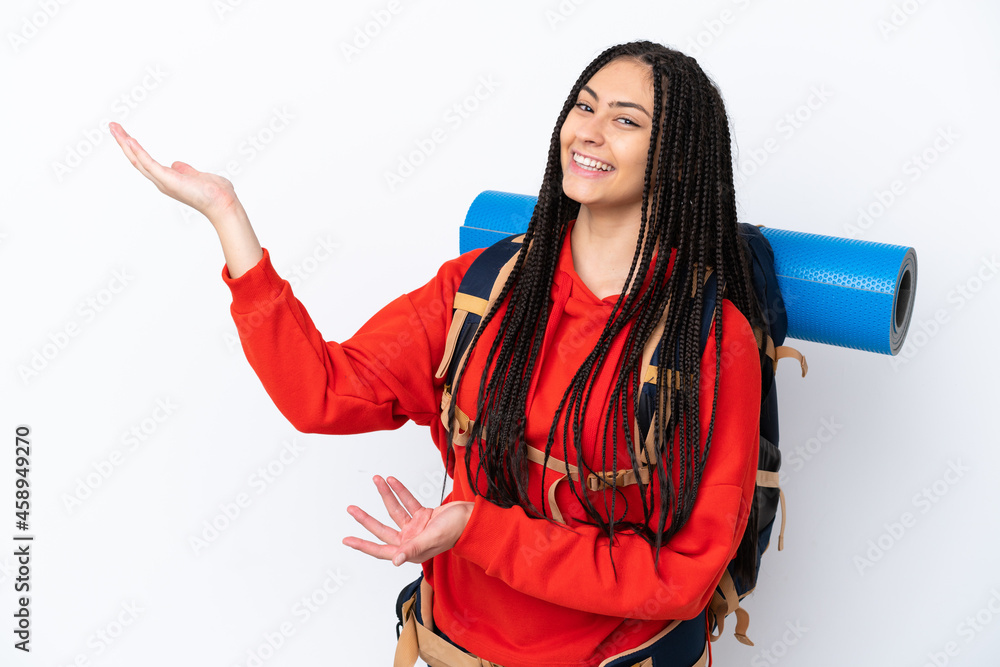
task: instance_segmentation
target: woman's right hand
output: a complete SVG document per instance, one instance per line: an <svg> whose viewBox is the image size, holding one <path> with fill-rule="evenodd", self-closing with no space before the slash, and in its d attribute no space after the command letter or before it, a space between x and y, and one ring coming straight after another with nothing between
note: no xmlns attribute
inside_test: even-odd
<svg viewBox="0 0 1000 667"><path fill-rule="evenodd" d="M108 128L133 165L163 193L198 210L209 219L219 236L226 262L226 268L231 278L238 278L258 263L264 254L244 209L236 195L232 183L227 179L217 175L198 171L186 163L177 161L167 168L154 161L138 143L124 131L120 124L111 122Z"/></svg>
<svg viewBox="0 0 1000 667"><path fill-rule="evenodd" d="M169 167L165 167L154 161L144 149L117 122L110 122L108 128L132 164L163 193L201 212L214 224L242 208L231 181L221 176L199 171L184 162L176 161Z"/></svg>

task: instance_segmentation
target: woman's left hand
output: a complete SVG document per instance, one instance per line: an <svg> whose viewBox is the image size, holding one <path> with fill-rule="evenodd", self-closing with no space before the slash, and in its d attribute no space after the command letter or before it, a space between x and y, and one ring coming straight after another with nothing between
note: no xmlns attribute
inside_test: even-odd
<svg viewBox="0 0 1000 667"><path fill-rule="evenodd" d="M386 544L380 544L355 537L344 537L343 544L377 558L392 561L397 567L405 562L421 563L453 547L462 533L470 517L474 503L465 501L453 501L432 509L423 507L401 482L392 477L385 480L375 475L374 482L392 519L401 530L395 530L381 523L356 506L348 506L348 512L371 533Z"/></svg>

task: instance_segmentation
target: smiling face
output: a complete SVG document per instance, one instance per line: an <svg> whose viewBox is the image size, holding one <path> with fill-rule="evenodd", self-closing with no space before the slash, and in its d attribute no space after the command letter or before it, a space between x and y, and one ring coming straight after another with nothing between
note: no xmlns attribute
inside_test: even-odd
<svg viewBox="0 0 1000 667"><path fill-rule="evenodd" d="M561 129L561 162L563 173L563 189L566 195L594 213L640 218L643 183L652 125L653 93L649 67L630 59L617 59L600 69L582 88Z"/></svg>

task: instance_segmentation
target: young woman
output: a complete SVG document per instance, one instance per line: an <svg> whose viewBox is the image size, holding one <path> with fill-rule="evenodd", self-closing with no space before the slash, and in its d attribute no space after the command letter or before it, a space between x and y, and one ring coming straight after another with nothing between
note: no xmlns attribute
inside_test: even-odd
<svg viewBox="0 0 1000 667"><path fill-rule="evenodd" d="M455 485L443 505L427 509L395 478L373 478L397 530L353 506L347 509L379 542L347 536L343 543L379 559L423 564L422 597L415 602L422 656L435 664L496 664L516 666L703 665L707 654L705 608L731 558L741 572L752 571L756 551L753 509L759 438L760 352L750 323L762 324L737 228L728 120L720 94L693 59L656 43L634 42L609 48L588 65L572 88L555 125L539 198L514 266L483 322L450 391L436 371L445 355L457 287L479 249L445 263L428 284L391 302L343 344L324 340L259 243L229 180L176 161L169 169L158 164L116 123L110 129L132 163L164 193L203 212L217 230L226 260L221 276L234 293L231 310L247 357L278 408L299 431L336 434L396 428L409 419L428 426ZM646 342L662 342L658 411L644 440L634 415ZM718 278L715 318L703 352L700 339L706 269ZM619 482L593 485L581 481L608 472L625 471ZM579 467L579 476L561 477L566 463ZM541 461L528 455L531 448L545 453ZM385 354L395 344L403 354Z"/></svg>

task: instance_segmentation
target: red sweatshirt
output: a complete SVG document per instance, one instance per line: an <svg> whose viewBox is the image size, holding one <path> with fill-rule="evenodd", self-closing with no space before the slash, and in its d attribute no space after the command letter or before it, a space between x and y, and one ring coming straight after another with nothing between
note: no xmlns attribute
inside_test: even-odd
<svg viewBox="0 0 1000 667"><path fill-rule="evenodd" d="M613 549L616 580L606 538L598 528L580 523L587 515L564 480L555 494L567 526L529 517L521 507L501 508L471 492L461 449L455 466L453 489L445 501L475 501L469 523L453 548L422 564L428 582L434 589L434 621L455 641L482 658L510 667L595 666L607 657L644 643L674 619L692 618L708 605L717 582L737 549L747 521L756 479L759 434L760 370L754 335L747 321L731 302L723 301L722 369L712 444L693 511L686 525L661 549L657 566L650 545L639 535L616 533ZM443 355L454 295L468 266L482 250L473 250L445 263L428 283L386 305L344 343L326 342L289 286L274 270L267 249L257 265L235 280L223 266L222 277L234 295L231 310L246 356L278 409L301 432L343 434L397 428L410 419L430 427L432 437L445 460L447 438L439 413L444 382L433 377ZM575 273L567 232L551 292L552 309L528 399L526 437L533 446L544 450L555 409L571 378L597 340L617 298L598 299ZM595 470L631 467L627 451L602 463L600 433L624 336L613 346L593 393L584 423L582 449L584 458ZM489 341L499 326L501 310L468 361L469 369L458 396L458 406L474 420L476 391ZM700 395L702 446L706 437L713 399L715 348L713 326L702 358ZM619 520L642 521L642 504L635 485L620 488L614 511ZM542 465L529 464L529 497L553 516L541 488ZM604 508L604 494L579 489L599 508ZM564 459L561 428L550 454ZM550 469L545 476L545 491L560 476ZM619 447L624 447L623 431L619 428Z"/></svg>

